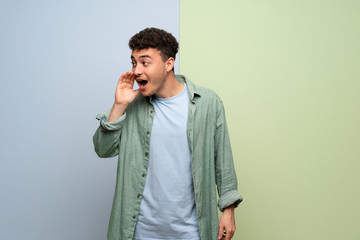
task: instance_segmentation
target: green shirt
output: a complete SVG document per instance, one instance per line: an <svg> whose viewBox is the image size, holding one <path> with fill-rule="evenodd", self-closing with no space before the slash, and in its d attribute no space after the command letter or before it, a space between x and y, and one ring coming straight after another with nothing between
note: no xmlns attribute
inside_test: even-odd
<svg viewBox="0 0 360 240"><path fill-rule="evenodd" d="M176 75L176 79L180 82L186 82L189 93L189 112L187 124L187 135L191 151L192 171L199 230L201 239L206 240L217 239L218 233L218 218L217 205L221 211L232 203L236 207L243 199L237 191L237 183L223 105L219 97L211 90L194 85L188 79L181 75ZM152 97L144 97L140 93L127 108L125 113L116 121L108 122L110 110L97 115L97 119L101 120L100 126L96 131L93 139L95 150L99 157L112 157L118 155L118 161L117 176L115 192L109 225L108 240L131 240L134 232L145 183L149 158L150 137L154 115L154 108L151 102ZM220 199L217 202L216 186Z"/></svg>

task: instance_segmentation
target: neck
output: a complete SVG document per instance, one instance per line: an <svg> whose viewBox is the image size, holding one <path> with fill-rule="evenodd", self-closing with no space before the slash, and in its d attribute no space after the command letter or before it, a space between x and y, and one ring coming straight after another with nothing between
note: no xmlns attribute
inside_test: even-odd
<svg viewBox="0 0 360 240"><path fill-rule="evenodd" d="M170 71L167 75L166 79L162 88L162 91L158 93L156 93L156 96L159 98L169 98L175 96L181 92L184 88L184 85L181 83L176 80L178 79L176 79L173 71Z"/></svg>

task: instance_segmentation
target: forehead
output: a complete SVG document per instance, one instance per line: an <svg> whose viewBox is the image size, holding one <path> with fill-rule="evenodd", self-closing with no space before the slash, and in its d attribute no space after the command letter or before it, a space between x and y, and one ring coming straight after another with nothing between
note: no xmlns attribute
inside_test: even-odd
<svg viewBox="0 0 360 240"><path fill-rule="evenodd" d="M132 52L131 57L133 59L148 58L156 59L160 57L161 59L161 56L160 51L154 48L146 48L148 49L135 50Z"/></svg>

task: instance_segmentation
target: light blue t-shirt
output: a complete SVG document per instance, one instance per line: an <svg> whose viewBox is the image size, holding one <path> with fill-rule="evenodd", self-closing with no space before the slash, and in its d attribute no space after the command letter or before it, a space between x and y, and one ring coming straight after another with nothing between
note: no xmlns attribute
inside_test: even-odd
<svg viewBox="0 0 360 240"><path fill-rule="evenodd" d="M200 240L198 228L193 185L191 165L191 154L186 132L187 124L189 98L186 84L184 84L184 90L176 96L164 99L155 97L152 102L155 110L155 114L150 141L150 156L143 198L140 207L140 211L135 229L134 240L157 240L161 239L192 240Z"/></svg>

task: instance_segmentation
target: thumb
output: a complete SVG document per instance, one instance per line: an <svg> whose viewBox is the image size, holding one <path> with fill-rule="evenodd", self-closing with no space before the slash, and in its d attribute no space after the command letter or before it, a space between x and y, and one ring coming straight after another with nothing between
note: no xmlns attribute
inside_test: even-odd
<svg viewBox="0 0 360 240"><path fill-rule="evenodd" d="M135 98L140 92L140 89L138 89L134 91Z"/></svg>

